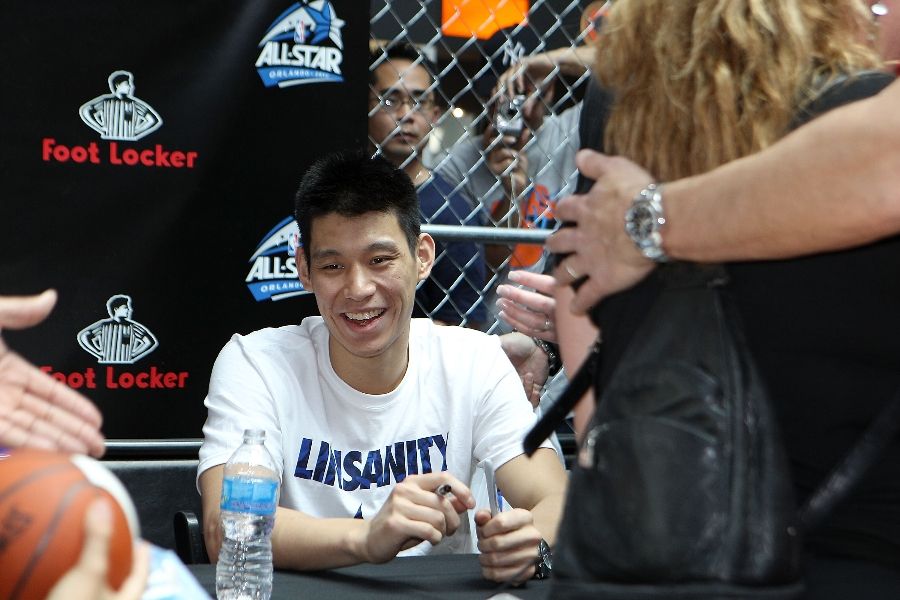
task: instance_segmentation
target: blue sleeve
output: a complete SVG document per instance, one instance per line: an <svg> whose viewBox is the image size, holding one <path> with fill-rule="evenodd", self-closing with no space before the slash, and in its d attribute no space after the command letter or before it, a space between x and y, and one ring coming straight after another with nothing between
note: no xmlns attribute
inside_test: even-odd
<svg viewBox="0 0 900 600"><path fill-rule="evenodd" d="M461 323L461 315L468 315L466 320L484 323L488 314L480 295L486 280L486 267L482 245L471 242L455 242L445 243L436 241L436 259L431 274L418 290L417 299L423 309L431 318L450 323ZM464 196L458 193L454 194L450 185L439 176L435 176L432 182L419 189L419 197L423 220L428 223L454 225L467 224L478 218L469 218L472 209Z"/></svg>
<svg viewBox="0 0 900 600"><path fill-rule="evenodd" d="M439 288L440 299L436 297L435 308L445 295L448 300L430 316L435 319L451 323L459 323L461 315L468 314L468 320L483 323L486 319L486 309L480 295L485 283L486 270L482 246L474 243L460 242L453 242L445 244L437 243L437 258L430 277Z"/></svg>

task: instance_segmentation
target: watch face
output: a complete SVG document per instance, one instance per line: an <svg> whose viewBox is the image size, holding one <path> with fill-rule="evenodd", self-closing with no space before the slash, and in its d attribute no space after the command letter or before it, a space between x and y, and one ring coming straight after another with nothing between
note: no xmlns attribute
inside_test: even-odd
<svg viewBox="0 0 900 600"><path fill-rule="evenodd" d="M634 204L627 214L627 222L626 229L630 236L636 241L644 240L653 232L654 215L647 202L639 201Z"/></svg>
<svg viewBox="0 0 900 600"><path fill-rule="evenodd" d="M667 258L662 248L662 240L660 229L665 223L661 194L648 186L633 201L631 206L626 213L625 222L626 232L644 256L658 262L666 262Z"/></svg>
<svg viewBox="0 0 900 600"><path fill-rule="evenodd" d="M648 236L652 233L654 222L654 216L648 206L643 205L638 208L636 218L637 216L637 223L638 235L643 238Z"/></svg>

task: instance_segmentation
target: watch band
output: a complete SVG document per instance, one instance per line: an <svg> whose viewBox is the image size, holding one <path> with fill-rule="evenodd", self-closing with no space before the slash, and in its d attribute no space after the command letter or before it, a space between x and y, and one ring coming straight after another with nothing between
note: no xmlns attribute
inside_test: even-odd
<svg viewBox="0 0 900 600"><path fill-rule="evenodd" d="M552 551L548 543L543 539L541 539L538 545L538 557L535 564L535 573L533 577L535 579L544 579L550 577L552 573Z"/></svg>
<svg viewBox="0 0 900 600"><path fill-rule="evenodd" d="M554 376L558 373L562 366L561 362L557 354L549 344L540 338L534 337L532 339L536 346L546 354L548 359L548 378Z"/></svg>

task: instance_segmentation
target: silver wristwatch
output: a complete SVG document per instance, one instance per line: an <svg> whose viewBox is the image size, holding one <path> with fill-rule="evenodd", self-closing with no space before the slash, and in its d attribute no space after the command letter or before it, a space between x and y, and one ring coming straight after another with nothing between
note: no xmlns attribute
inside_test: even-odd
<svg viewBox="0 0 900 600"><path fill-rule="evenodd" d="M662 199L662 188L654 184L650 184L634 198L630 207L625 214L625 231L633 241L641 253L646 257L656 262L667 262L669 259L662 247L662 237L660 229L666 222Z"/></svg>

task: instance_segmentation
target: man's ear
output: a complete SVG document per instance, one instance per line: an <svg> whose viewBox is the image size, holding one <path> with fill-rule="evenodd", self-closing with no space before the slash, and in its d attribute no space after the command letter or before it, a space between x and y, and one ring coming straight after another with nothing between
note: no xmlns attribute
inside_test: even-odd
<svg viewBox="0 0 900 600"><path fill-rule="evenodd" d="M308 291L313 291L312 283L310 279L309 267L302 245L295 250L295 261L300 281L302 284L304 289Z"/></svg>
<svg viewBox="0 0 900 600"><path fill-rule="evenodd" d="M420 233L417 245L417 274L420 281L425 279L429 276L432 269L435 258L435 243L432 237L426 233Z"/></svg>

